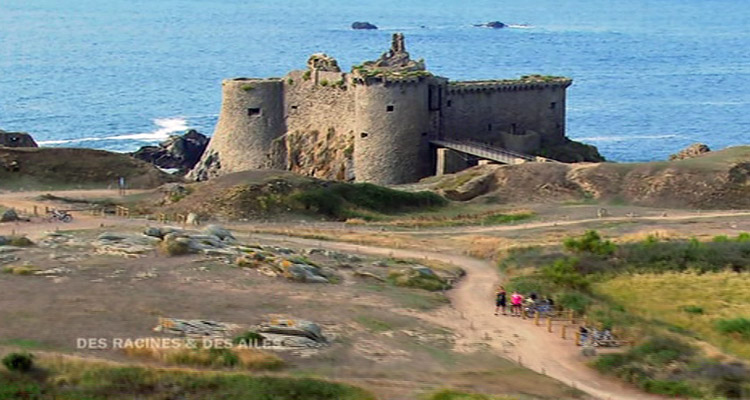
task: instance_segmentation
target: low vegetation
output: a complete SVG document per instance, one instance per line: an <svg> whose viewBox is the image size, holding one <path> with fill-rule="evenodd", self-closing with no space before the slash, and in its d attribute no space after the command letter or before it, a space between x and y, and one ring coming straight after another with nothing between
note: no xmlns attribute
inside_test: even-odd
<svg viewBox="0 0 750 400"><path fill-rule="evenodd" d="M491 396L482 394L472 393L450 389L445 389L430 394L423 397L424 400L514 400L514 397L498 396Z"/></svg>
<svg viewBox="0 0 750 400"><path fill-rule="evenodd" d="M149 400L172 398L208 399L287 400L364 400L375 399L371 394L361 389L347 385L315 379L261 376L215 372L190 372L126 366L101 363L59 357L50 359L40 359L39 366L45 372L38 374L25 374L9 371L0 371L0 399L70 400L123 400L135 398Z"/></svg>
<svg viewBox="0 0 750 400"><path fill-rule="evenodd" d="M158 361L168 365L188 366L210 368L237 368L251 370L273 370L281 368L284 364L283 360L274 354L246 346L240 346L229 348L205 348L197 347L193 348L183 347L164 349L149 347L130 347L123 350L129 356L138 358Z"/></svg>
<svg viewBox="0 0 750 400"><path fill-rule="evenodd" d="M705 341L734 356L750 360L750 293L747 289L750 279L750 235L742 234L735 237L718 236L707 242L690 239L665 239L650 235L638 241L619 243L603 238L598 232L589 231L580 236L566 238L560 246L519 248L510 251L500 266L512 277L506 287L526 293L533 292L554 297L561 306L587 314L589 322L601 328L611 329L618 337L635 340L635 345L624 353L604 355L594 361L593 366L605 373L613 374L652 393L674 396L708 398L737 398L750 390L750 369L730 356L718 358L708 355L698 343Z"/></svg>

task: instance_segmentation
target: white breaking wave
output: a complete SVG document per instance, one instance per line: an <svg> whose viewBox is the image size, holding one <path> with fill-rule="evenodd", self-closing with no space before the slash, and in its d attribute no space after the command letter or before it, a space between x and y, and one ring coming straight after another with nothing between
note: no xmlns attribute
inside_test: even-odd
<svg viewBox="0 0 750 400"><path fill-rule="evenodd" d="M174 117L172 118L160 118L153 121L158 128L154 131L143 133L123 134L104 137L92 137L72 139L41 141L37 143L42 146L47 145L63 144L109 140L128 140L151 141L161 141L166 139L172 134L185 131L190 128L187 119L180 117Z"/></svg>
<svg viewBox="0 0 750 400"><path fill-rule="evenodd" d="M659 139L663 139L676 138L680 135L672 134L664 134L662 135L644 135L622 136L604 136L582 137L578 137L573 139L579 141L592 142L608 142L623 141L640 140Z"/></svg>
<svg viewBox="0 0 750 400"><path fill-rule="evenodd" d="M508 28L519 29L532 29L533 27L533 26L526 24L508 24L507 26Z"/></svg>

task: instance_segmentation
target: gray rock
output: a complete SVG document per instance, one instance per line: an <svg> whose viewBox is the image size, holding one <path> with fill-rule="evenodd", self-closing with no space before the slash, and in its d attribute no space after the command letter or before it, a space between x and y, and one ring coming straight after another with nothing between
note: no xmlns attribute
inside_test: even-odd
<svg viewBox="0 0 750 400"><path fill-rule="evenodd" d="M0 246L3 246L9 243L9 239L4 236L0 236Z"/></svg>
<svg viewBox="0 0 750 400"><path fill-rule="evenodd" d="M412 267L413 271L417 272L419 275L427 277L437 277L437 274L430 268L425 266L419 265L418 266L414 266Z"/></svg>
<svg viewBox="0 0 750 400"><path fill-rule="evenodd" d="M282 320L275 320L260 325L258 331L264 333L268 333L288 336L293 337L298 337L307 338L317 343L327 343L327 338L323 335L322 330L318 324L307 320L293 319L284 319Z"/></svg>
<svg viewBox="0 0 750 400"><path fill-rule="evenodd" d="M7 209L0 217L0 222L11 222L19 220L19 218L17 212L13 209Z"/></svg>
<svg viewBox="0 0 750 400"><path fill-rule="evenodd" d="M144 235L161 239L164 236L160 228L156 227L148 227L143 231Z"/></svg>
<svg viewBox="0 0 750 400"><path fill-rule="evenodd" d="M213 235L217 237L223 241L231 240L232 241L236 240L230 231L218 225L209 225L202 231L208 235Z"/></svg>
<svg viewBox="0 0 750 400"><path fill-rule="evenodd" d="M171 137L157 146L144 146L130 155L136 158L151 163L161 168L172 169L178 169L180 174L184 174L195 166L198 162L206 149L209 142L209 138L202 134L194 130L189 130L183 136L176 135Z"/></svg>
<svg viewBox="0 0 750 400"><path fill-rule="evenodd" d="M97 237L97 240L102 241L120 241L126 239L128 236L124 234L117 233L111 232L104 232Z"/></svg>
<svg viewBox="0 0 750 400"><path fill-rule="evenodd" d="M11 147L38 147L38 145L30 134L23 132L8 132L0 130L0 146Z"/></svg>
<svg viewBox="0 0 750 400"><path fill-rule="evenodd" d="M669 160L671 161L675 160L679 160L693 158L700 156L711 151L709 147L702 143L695 143L675 154L670 155Z"/></svg>
<svg viewBox="0 0 750 400"><path fill-rule="evenodd" d="M186 220L186 224L195 226L200 225L200 220L198 214L192 212L187 215Z"/></svg>
<svg viewBox="0 0 750 400"><path fill-rule="evenodd" d="M357 21L353 23L352 22L351 28L357 30L375 30L379 28L375 25L368 22L362 21Z"/></svg>
<svg viewBox="0 0 750 400"><path fill-rule="evenodd" d="M318 268L316 267L304 264L293 264L292 266L288 267L287 272L293 280L306 283L329 283L329 281L326 277L322 276Z"/></svg>

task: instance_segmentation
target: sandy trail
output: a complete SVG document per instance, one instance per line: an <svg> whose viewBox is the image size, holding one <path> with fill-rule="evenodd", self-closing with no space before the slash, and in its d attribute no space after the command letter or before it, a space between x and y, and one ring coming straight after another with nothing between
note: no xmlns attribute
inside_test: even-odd
<svg viewBox="0 0 750 400"><path fill-rule="evenodd" d="M465 256L424 251L386 248L265 234L252 234L252 238L280 241L306 246L371 255L404 258L421 258L451 263L463 267L467 274L456 287L448 293L453 310L443 315L427 317L432 321L454 329L468 341L479 342L488 342L491 347L513 361L519 361L523 366L552 377L601 399L622 400L663 399L663 397L650 395L610 378L602 376L584 364L586 360L570 338L566 340L561 339L557 333L548 333L545 328L535 326L532 321L506 316L494 316L493 291L500 281L497 268L489 262Z"/></svg>

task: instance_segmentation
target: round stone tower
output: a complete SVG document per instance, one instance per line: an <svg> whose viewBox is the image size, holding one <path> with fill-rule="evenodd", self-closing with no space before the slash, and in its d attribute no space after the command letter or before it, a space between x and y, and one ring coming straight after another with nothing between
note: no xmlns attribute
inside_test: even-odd
<svg viewBox="0 0 750 400"><path fill-rule="evenodd" d="M200 161L189 175L198 180L204 180L216 175L252 169L269 168L283 168L283 165L275 165L271 155L273 141L285 133L283 94L283 82L279 79L259 79L237 78L222 81L223 97L221 111L217 125L209 145Z"/></svg>
<svg viewBox="0 0 750 400"><path fill-rule="evenodd" d="M420 78L412 78L395 81L367 80L357 85L355 95L355 128L354 163L356 180L381 184L398 184L416 181L430 173L429 148L428 135L430 128L428 80Z"/></svg>

